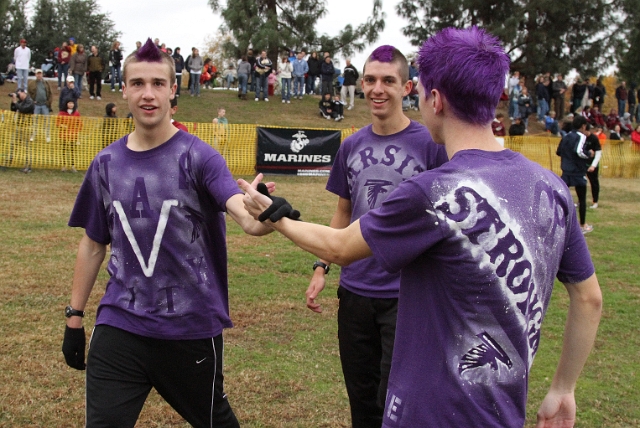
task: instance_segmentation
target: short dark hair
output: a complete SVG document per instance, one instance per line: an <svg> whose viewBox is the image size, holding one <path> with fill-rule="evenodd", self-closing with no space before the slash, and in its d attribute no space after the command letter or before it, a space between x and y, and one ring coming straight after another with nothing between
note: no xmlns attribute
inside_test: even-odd
<svg viewBox="0 0 640 428"><path fill-rule="evenodd" d="M587 120L584 116L579 115L575 116L572 122L572 127L574 130L578 130L589 123L588 122Z"/></svg>

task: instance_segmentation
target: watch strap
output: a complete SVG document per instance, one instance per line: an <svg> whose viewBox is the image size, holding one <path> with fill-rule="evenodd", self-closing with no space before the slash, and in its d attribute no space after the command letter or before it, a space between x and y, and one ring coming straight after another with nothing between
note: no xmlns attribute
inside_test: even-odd
<svg viewBox="0 0 640 428"><path fill-rule="evenodd" d="M69 305L65 308L65 317L70 318L68 317L75 316L84 317L86 312L74 309Z"/></svg>
<svg viewBox="0 0 640 428"><path fill-rule="evenodd" d="M319 260L318 260L314 262L313 267L314 272L318 267L322 267L324 269L324 273L327 274L328 274L330 270L330 266L324 263Z"/></svg>

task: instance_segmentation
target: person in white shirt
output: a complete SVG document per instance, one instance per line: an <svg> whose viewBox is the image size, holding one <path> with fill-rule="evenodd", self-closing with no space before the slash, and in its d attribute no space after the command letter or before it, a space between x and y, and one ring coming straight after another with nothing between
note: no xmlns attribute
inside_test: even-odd
<svg viewBox="0 0 640 428"><path fill-rule="evenodd" d="M30 63L31 57L31 50L27 46L27 41L24 39L20 39L20 46L14 50L14 55L15 65L17 70L18 84L17 89L23 89L26 93L27 87L27 82Z"/></svg>

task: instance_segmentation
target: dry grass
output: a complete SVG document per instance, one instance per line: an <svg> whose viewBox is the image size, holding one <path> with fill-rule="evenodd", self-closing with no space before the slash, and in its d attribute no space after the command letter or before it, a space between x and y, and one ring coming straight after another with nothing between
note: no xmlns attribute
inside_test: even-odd
<svg viewBox="0 0 640 428"><path fill-rule="evenodd" d="M332 272L322 299L325 311L315 315L304 307L304 292L309 281L313 257L296 249L278 234L262 238L246 237L235 224L229 223L230 306L236 328L226 331L226 388L232 404L244 427L347 427L349 423L348 404L341 373L337 346L335 289L338 272ZM76 247L82 231L65 227L82 176L42 170L27 176L11 170L0 173L0 255L0 294L0 321L3 333L0 344L0 427L81 426L84 412L84 374L66 367L60 351L64 322L62 311L68 300ZM588 237L605 294L606 310L598 342L578 388L581 426L633 426L639 422L637 407L637 327L639 289L628 279L638 274L637 231L619 224L631 220L638 224L637 202L640 198L640 184L637 180L607 179L603 181L601 209L588 214L597 229ZM324 190L325 178L271 177L277 180L279 193L296 203L306 220L328 223L337 199ZM558 292L545 325L542 347L532 373L530 415L545 392L556 361L566 302L566 293ZM187 424L155 393L150 394L137 426L144 427L181 427ZM90 327L107 276L102 272L89 302L86 325ZM637 248L628 258L621 258L618 251L630 252L624 243ZM624 233L636 234L635 241L626 237Z"/></svg>

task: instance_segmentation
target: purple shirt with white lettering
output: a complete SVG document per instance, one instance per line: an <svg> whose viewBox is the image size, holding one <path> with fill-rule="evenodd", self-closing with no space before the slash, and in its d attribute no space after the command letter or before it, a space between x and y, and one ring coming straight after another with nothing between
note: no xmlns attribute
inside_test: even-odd
<svg viewBox="0 0 640 428"><path fill-rule="evenodd" d="M371 124L348 138L342 143L336 156L326 188L331 192L351 201L351 223L372 209L379 207L382 203L400 183L426 170L435 168L448 161L444 146L434 143L427 128L412 120L405 129L395 134L383 136L374 133ZM352 263L341 270L340 284L352 292L366 297L381 298L397 298L400 281L400 273L389 273L372 257Z"/></svg>
<svg viewBox="0 0 640 428"><path fill-rule="evenodd" d="M475 150L457 152L450 161L435 171L429 171L401 184L380 208L363 216L360 223L363 236L381 265L391 272L401 272L401 279L396 338L382 427L522 427L524 423L529 370L539 344L541 323L547 308L555 278L568 283L582 282L595 272L578 222L569 190L558 176L512 151L488 152Z"/></svg>
<svg viewBox="0 0 640 428"><path fill-rule="evenodd" d="M136 152L127 148L127 135L100 152L92 162L79 193L69 222L69 226L85 228L88 237L101 244L112 244L107 268L110 278L98 309L96 325L105 324L147 337L176 340L209 338L219 335L223 329L232 326L228 308L228 298L225 208L227 200L240 192L221 155L195 136L180 131L165 143L151 150Z"/></svg>

